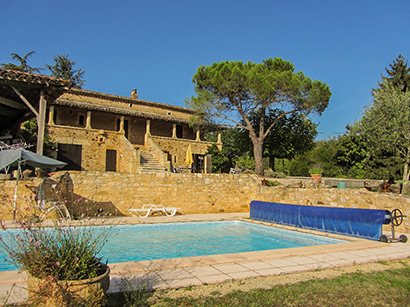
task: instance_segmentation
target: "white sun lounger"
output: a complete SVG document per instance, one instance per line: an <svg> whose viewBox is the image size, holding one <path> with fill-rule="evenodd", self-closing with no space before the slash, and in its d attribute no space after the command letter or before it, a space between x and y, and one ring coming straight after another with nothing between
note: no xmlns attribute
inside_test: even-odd
<svg viewBox="0 0 410 307"><path fill-rule="evenodd" d="M167 216L174 216L176 213L180 208L168 207L167 208L162 205L147 204L142 206L142 208L138 209L128 208L128 210L132 216L136 216L132 213L134 212L136 213L138 217L144 218L148 217L151 213L157 212L161 212L165 214Z"/></svg>

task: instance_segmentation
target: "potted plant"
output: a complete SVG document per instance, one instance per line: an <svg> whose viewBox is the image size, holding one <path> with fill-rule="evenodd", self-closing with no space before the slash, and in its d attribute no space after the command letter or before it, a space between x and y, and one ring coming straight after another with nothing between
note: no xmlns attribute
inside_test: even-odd
<svg viewBox="0 0 410 307"><path fill-rule="evenodd" d="M323 169L320 165L316 164L309 169L309 173L314 184L317 184L321 182L322 177Z"/></svg>
<svg viewBox="0 0 410 307"><path fill-rule="evenodd" d="M1 223L2 229L0 239L0 245L9 255L9 261L21 270L27 272L28 276L27 287L30 301L36 305L45 306L64 306L74 303L79 306L90 300L97 301L102 300L109 286L109 276L110 270L107 263L103 263L99 253L113 232L114 226L103 226L98 229L90 225L90 217L86 223L81 222L76 225L67 224L61 220L54 221L54 227L47 227L41 223L30 225L23 220L18 221L16 229L6 229L3 222Z"/></svg>

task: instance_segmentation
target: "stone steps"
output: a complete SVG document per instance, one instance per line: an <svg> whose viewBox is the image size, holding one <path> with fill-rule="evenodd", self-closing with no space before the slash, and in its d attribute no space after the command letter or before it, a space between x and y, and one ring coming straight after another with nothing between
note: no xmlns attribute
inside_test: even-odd
<svg viewBox="0 0 410 307"><path fill-rule="evenodd" d="M143 173L146 172L165 172L165 168L159 163L150 151L140 150L141 158L139 169L139 171Z"/></svg>

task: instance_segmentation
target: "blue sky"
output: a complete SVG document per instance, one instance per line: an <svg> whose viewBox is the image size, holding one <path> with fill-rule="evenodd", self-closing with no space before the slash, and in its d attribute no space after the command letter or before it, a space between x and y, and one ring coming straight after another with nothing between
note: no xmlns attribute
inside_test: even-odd
<svg viewBox="0 0 410 307"><path fill-rule="evenodd" d="M302 70L310 78L322 81L329 85L333 93L329 106L322 116L313 118L319 125L319 139L328 138L344 132L347 124L359 118L363 107L371 103L371 89L375 87L385 69L400 53L410 60L410 0L345 0L341 1L319 0L224 1L136 0L100 1L82 0L61 1L55 0L0 0L0 42L0 63L11 62L10 53L16 53L22 56L35 49L36 54L30 58L29 64L35 68L54 63L52 57L57 54L68 54L69 58L77 62L77 68L85 69L85 89L128 97L133 89L137 88L141 99L181 106L185 106L184 99L194 94L192 77L198 67L226 60L259 62L270 57L279 57L293 63L298 71Z"/></svg>

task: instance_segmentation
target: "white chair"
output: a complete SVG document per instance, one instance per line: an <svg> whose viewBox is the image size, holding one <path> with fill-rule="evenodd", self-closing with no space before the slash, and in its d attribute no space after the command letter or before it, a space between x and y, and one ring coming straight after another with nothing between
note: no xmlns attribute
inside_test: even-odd
<svg viewBox="0 0 410 307"><path fill-rule="evenodd" d="M128 208L128 210L132 216L136 216L132 213L134 212L136 213L138 217L145 218L146 218L152 213L157 212L161 212L165 214L167 216L174 216L176 213L180 208L169 207L167 208L162 205L147 204L142 206L142 208L138 209Z"/></svg>
<svg viewBox="0 0 410 307"><path fill-rule="evenodd" d="M46 215L50 212L54 210L58 212L61 217L64 218L71 219L71 216L67 208L61 201L49 200L46 199L45 191L43 182L38 186L38 190L36 196L37 204L40 211L42 212L39 217L40 221L42 221Z"/></svg>

